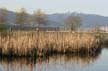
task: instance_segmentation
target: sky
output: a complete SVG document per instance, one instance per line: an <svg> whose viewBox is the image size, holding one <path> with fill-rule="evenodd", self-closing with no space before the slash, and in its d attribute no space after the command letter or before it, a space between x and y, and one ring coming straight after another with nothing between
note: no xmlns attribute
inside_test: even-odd
<svg viewBox="0 0 108 71"><path fill-rule="evenodd" d="M106 16L108 16L108 8L107 10L108 4L108 0L0 0L0 7L3 8L1 7L6 7L7 9L12 11L16 11L20 10L21 7L26 8L27 12L32 14L33 11L38 9L42 9L44 11L49 14L58 13L73 12L83 13L92 14L96 14Z"/></svg>

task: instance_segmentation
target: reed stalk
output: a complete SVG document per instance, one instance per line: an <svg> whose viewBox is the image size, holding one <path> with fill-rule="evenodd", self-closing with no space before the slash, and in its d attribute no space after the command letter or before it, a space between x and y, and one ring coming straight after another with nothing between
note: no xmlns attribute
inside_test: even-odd
<svg viewBox="0 0 108 71"><path fill-rule="evenodd" d="M76 32L78 33L74 32L70 32L66 31L68 32L58 31L59 32L53 31L38 31L40 32L34 31L8 31L8 34L5 34L5 32L0 33L0 54L3 55L9 55L26 56L42 56L46 54L57 53L76 53L85 51L88 52L95 52L99 47L99 38L97 38L93 35L92 34L84 33L83 34Z"/></svg>

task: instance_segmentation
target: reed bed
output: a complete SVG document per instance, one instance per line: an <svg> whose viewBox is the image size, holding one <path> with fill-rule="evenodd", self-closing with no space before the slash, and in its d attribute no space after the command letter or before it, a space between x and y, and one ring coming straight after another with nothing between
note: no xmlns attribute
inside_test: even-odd
<svg viewBox="0 0 108 71"><path fill-rule="evenodd" d="M84 52L84 51L93 53L94 52L98 49L99 49L99 44L100 42L98 37L97 39L94 35L90 34L74 32L68 32L52 31L8 31L6 32L0 32L0 55L6 55L10 56L8 55L14 56L12 55L19 56L41 56L54 53L73 53Z"/></svg>

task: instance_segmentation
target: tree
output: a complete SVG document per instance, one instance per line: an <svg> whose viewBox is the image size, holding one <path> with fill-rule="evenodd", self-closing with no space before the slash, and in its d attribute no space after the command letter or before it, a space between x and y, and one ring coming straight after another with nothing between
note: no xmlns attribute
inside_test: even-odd
<svg viewBox="0 0 108 71"><path fill-rule="evenodd" d="M38 11L34 11L33 16L33 23L38 25L38 26L42 25L46 25L47 24L46 15L41 9L36 10Z"/></svg>
<svg viewBox="0 0 108 71"><path fill-rule="evenodd" d="M0 24L2 24L6 23L6 19L8 14L8 12L6 8L2 8L0 11Z"/></svg>
<svg viewBox="0 0 108 71"><path fill-rule="evenodd" d="M33 16L33 23L38 25L40 27L42 25L46 25L47 24L46 15L41 9L36 10L38 11L34 11ZM37 32L37 44L36 44L38 49L39 46L39 40L40 42L39 38L40 34L39 31L40 29L38 27ZM40 51L42 51L41 49Z"/></svg>
<svg viewBox="0 0 108 71"><path fill-rule="evenodd" d="M20 10L21 11L17 13L16 16L16 24L22 24L27 23L28 17L27 13L25 8L21 8Z"/></svg>
<svg viewBox="0 0 108 71"><path fill-rule="evenodd" d="M80 26L81 24L81 18L77 16L68 16L70 17L66 18L65 23L66 24L68 28L70 28L71 31L77 30Z"/></svg>

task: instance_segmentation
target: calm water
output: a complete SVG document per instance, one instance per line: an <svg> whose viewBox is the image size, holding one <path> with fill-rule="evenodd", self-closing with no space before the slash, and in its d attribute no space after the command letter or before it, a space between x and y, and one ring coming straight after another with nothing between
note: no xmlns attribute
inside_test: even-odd
<svg viewBox="0 0 108 71"><path fill-rule="evenodd" d="M0 71L108 71L108 49L105 48L103 49L97 53L93 55L78 55L80 54L76 55L54 55L49 57L43 58L32 59L28 58L0 58Z"/></svg>

